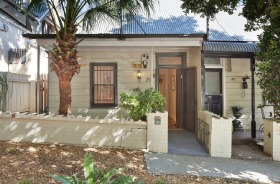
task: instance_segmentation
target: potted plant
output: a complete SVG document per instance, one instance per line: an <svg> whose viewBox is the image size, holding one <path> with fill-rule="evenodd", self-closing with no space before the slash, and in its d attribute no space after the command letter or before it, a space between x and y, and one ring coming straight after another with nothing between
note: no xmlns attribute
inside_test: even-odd
<svg viewBox="0 0 280 184"><path fill-rule="evenodd" d="M165 97L160 94L160 92L155 90L151 88L149 88L145 90L144 91L139 88L134 88L133 90L133 94L123 93L120 94L120 107L128 111L130 118L131 118L135 121L141 120L146 121L147 119L147 114L151 112L164 112L164 106L166 102Z"/></svg>
<svg viewBox="0 0 280 184"><path fill-rule="evenodd" d="M230 107L232 108L233 115L236 119L240 118L243 112L243 107L241 106L234 106Z"/></svg>
<svg viewBox="0 0 280 184"><path fill-rule="evenodd" d="M232 106L231 109L232 107L233 116L236 118L232 121L233 131L242 130L243 126L243 124L239 119L242 115L243 111L243 107L241 106Z"/></svg>

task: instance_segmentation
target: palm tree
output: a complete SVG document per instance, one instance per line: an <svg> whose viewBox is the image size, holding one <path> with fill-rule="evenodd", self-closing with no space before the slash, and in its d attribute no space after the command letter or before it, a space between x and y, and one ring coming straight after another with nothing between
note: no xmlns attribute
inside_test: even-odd
<svg viewBox="0 0 280 184"><path fill-rule="evenodd" d="M52 61L50 65L51 69L55 72L58 78L59 82L60 103L59 108L59 114L66 115L71 114L71 81L74 75L79 73L82 65L78 63L77 46L81 41L76 39L76 33L79 25L84 30L89 31L93 29L95 25L101 21L99 20L117 20L121 21L124 14L131 16L134 16L143 11L150 15L150 11L153 10L154 0L31 0L27 11L30 11L34 8L47 5L56 35L56 42L53 46L53 50L49 52L49 56Z"/></svg>

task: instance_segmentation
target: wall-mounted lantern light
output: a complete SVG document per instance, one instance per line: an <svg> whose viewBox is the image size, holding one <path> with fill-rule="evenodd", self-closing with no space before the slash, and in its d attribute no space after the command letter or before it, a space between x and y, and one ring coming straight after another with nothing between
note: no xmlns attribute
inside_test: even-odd
<svg viewBox="0 0 280 184"><path fill-rule="evenodd" d="M139 81L140 84L141 77L141 73L140 68L137 73L137 78Z"/></svg>
<svg viewBox="0 0 280 184"><path fill-rule="evenodd" d="M248 89L248 85L246 80L249 79L250 79L248 75L247 74L241 79L243 80L243 84L242 85L243 89Z"/></svg>

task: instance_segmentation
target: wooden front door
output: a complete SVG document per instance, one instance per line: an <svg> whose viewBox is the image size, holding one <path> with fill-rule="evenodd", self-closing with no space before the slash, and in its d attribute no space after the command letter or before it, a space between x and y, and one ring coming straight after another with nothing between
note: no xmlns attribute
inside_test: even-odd
<svg viewBox="0 0 280 184"><path fill-rule="evenodd" d="M196 95L197 97L196 90L196 68L184 68L182 69L177 69L177 78L176 82L177 86L177 96L176 100L177 106L177 119L181 121L176 123L180 124L179 125L179 126L190 131L195 132L196 128L196 123L197 109L196 102L197 100Z"/></svg>
<svg viewBox="0 0 280 184"><path fill-rule="evenodd" d="M223 115L223 107L222 88L222 69L206 69L205 72L205 109L221 116Z"/></svg>

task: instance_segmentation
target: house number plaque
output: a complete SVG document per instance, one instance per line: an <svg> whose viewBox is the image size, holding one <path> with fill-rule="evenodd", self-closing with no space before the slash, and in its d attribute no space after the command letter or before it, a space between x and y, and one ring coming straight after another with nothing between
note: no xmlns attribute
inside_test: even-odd
<svg viewBox="0 0 280 184"><path fill-rule="evenodd" d="M154 124L156 125L160 125L161 123L161 117L159 116L155 116L154 119Z"/></svg>

